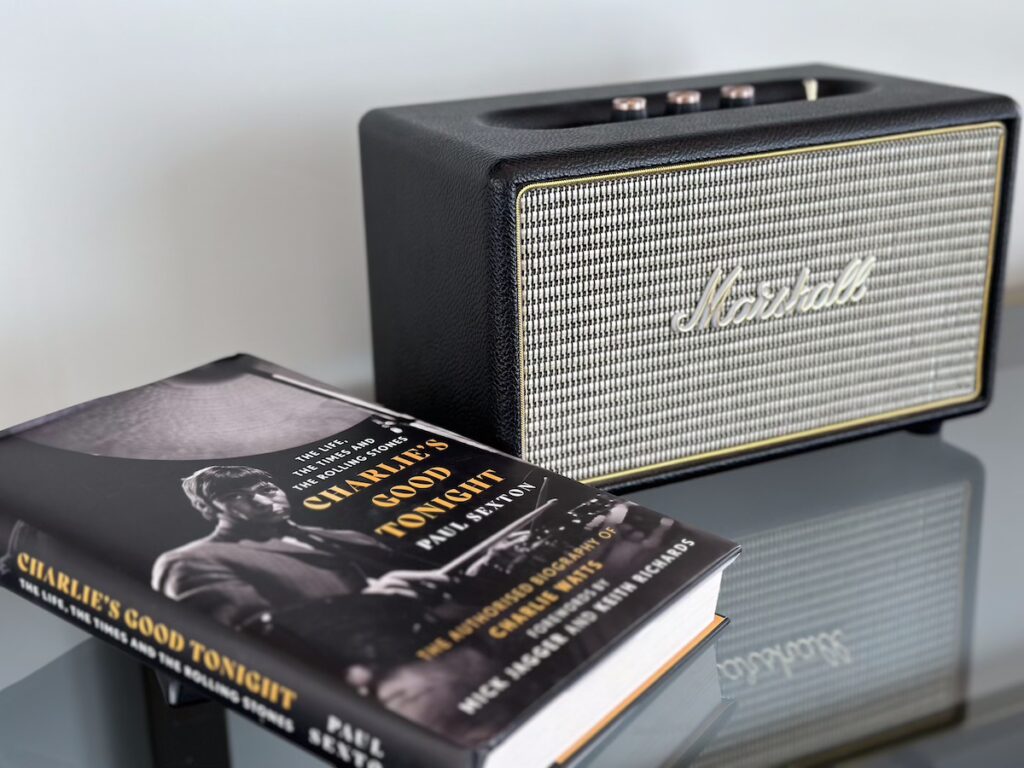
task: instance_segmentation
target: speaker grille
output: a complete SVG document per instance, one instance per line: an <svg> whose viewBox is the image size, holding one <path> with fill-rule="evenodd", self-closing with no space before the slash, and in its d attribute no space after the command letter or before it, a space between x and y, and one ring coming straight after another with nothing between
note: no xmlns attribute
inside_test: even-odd
<svg viewBox="0 0 1024 768"><path fill-rule="evenodd" d="M520 308L522 454L526 459L579 479L605 481L652 469L976 398L980 385L980 357L1005 128L1000 124L984 124L628 173L534 184L523 189L516 202ZM716 268L725 276L740 268L726 307L742 297L757 297L761 282L772 292L798 284L798 274L806 267L809 287L837 281L845 266L875 259L861 299L767 319L680 331L673 317L695 311Z"/></svg>

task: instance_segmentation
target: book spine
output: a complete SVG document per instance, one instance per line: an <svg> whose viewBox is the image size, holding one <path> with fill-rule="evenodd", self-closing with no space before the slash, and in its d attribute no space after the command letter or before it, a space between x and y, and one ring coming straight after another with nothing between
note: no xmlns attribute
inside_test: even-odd
<svg viewBox="0 0 1024 768"><path fill-rule="evenodd" d="M117 563L105 563L60 539L18 521L5 554L0 548L0 585L156 669L178 679L318 757L336 765L366 768L469 768L476 763L474 752L447 743L383 709L372 700L361 698L342 681L320 671L304 660L287 655L256 636L235 632L150 590L148 586L119 570Z"/></svg>

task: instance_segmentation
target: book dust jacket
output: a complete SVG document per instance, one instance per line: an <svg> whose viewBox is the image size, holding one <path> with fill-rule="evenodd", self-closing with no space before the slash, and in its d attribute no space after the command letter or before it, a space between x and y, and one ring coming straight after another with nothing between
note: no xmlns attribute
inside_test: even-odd
<svg viewBox="0 0 1024 768"><path fill-rule="evenodd" d="M672 598L735 555L736 546L635 505L404 416L350 398L256 358L238 355L168 379L75 407L0 435L0 578L5 586L336 764L361 766L470 765Z"/></svg>

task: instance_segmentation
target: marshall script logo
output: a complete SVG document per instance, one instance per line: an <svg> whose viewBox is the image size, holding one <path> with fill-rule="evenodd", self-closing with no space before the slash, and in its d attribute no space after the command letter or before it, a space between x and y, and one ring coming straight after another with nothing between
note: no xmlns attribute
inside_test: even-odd
<svg viewBox="0 0 1024 768"><path fill-rule="evenodd" d="M799 313L812 312L861 301L867 290L867 281L876 263L876 259L871 257L866 259L855 258L847 264L834 280L825 280L816 284L810 283L810 270L806 267L802 268L793 284L774 288L767 280L759 283L753 296L732 297L733 290L743 271L742 267L736 267L725 277L723 267L718 267L707 282L696 307L690 312L682 310L672 315L672 329L685 333L700 329L729 327L756 320L772 320Z"/></svg>

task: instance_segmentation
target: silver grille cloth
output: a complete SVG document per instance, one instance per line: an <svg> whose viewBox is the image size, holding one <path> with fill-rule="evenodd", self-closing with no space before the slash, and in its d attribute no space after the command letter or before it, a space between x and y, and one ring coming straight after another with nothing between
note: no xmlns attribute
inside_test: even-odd
<svg viewBox="0 0 1024 768"><path fill-rule="evenodd" d="M596 479L854 421L883 418L894 412L972 398L976 391L981 323L987 299L987 269L1004 127L988 125L694 167L532 186L520 193L517 211L521 306L523 456L578 479ZM713 270L743 268L732 297L754 295L759 282L791 286L804 266L810 270L812 284L835 277L852 258L877 258L863 301L814 312L683 334L670 328L672 314L695 307Z"/></svg>

